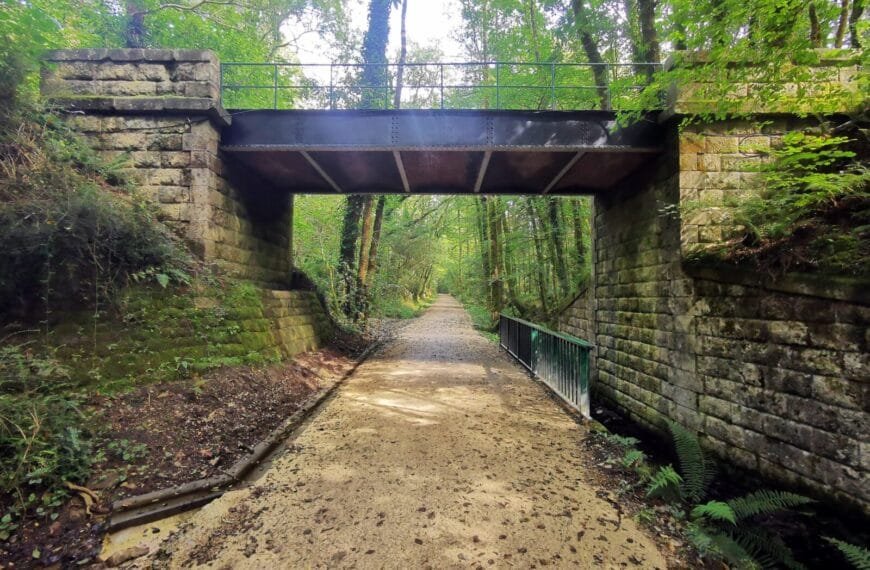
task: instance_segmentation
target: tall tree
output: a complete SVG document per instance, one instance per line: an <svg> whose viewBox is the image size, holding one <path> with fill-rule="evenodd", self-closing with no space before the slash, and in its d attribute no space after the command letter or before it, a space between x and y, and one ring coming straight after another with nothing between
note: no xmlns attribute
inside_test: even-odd
<svg viewBox="0 0 870 570"><path fill-rule="evenodd" d="M568 277L564 254L564 242L563 238L564 234L559 208L560 203L557 198L551 196L546 198L549 219L550 231L550 238L552 245L552 249L554 256L554 268L559 284L561 294L566 294L569 290Z"/></svg>
<svg viewBox="0 0 870 570"><path fill-rule="evenodd" d="M842 48L846 32L849 26L850 6L850 0L841 0L841 7L838 21L838 25L835 34L834 48Z"/></svg>
<svg viewBox="0 0 870 570"><path fill-rule="evenodd" d="M812 47L817 48L821 47L822 43L822 35L821 28L815 2L811 1L808 6L808 14L810 25L810 42Z"/></svg>
<svg viewBox="0 0 870 570"><path fill-rule="evenodd" d="M494 321L504 308L504 274L502 248L500 201L497 197L490 197L487 201L487 223L489 228L490 270L489 281L492 301L491 310Z"/></svg>
<svg viewBox="0 0 870 570"><path fill-rule="evenodd" d="M368 27L365 34L362 47L363 67L361 82L362 87L361 102L362 108L374 108L383 107L385 99L383 94L388 89L387 46L389 34L389 15L393 0L370 0L368 16Z"/></svg>
<svg viewBox="0 0 870 570"><path fill-rule="evenodd" d="M546 290L546 281L544 267L544 257L542 247L542 241L543 239L537 219L537 215L534 205L534 199L530 197L526 197L525 202L525 210L531 229L533 243L536 257L533 263L536 270L538 296L543 314L548 314L548 308Z"/></svg>
<svg viewBox="0 0 870 570"><path fill-rule="evenodd" d="M367 275L370 279L377 267L377 258L381 235L387 195L379 195L376 207L372 233L371 244L369 250Z"/></svg>
<svg viewBox="0 0 870 570"><path fill-rule="evenodd" d="M656 0L637 0L641 36L642 52L645 62L659 63L661 56L655 19L656 7ZM651 77L653 70L653 66L646 66L647 75Z"/></svg>
<svg viewBox="0 0 870 570"><path fill-rule="evenodd" d="M575 248L576 251L575 256L579 270L582 271L585 261L585 252L583 219L581 211L581 204L580 200L575 198L571 200L573 229L574 234Z"/></svg>
<svg viewBox="0 0 870 570"><path fill-rule="evenodd" d="M402 5L401 12L401 21L400 25L401 29L400 38L400 50L397 68L396 81L396 85L394 95L393 107L397 109L400 108L404 77L404 71L407 54L406 21L407 15L408 0L401 0Z"/></svg>
<svg viewBox="0 0 870 570"><path fill-rule="evenodd" d="M575 27L588 62L592 65L592 71L600 104L601 110L609 110L611 106L609 92L609 83L607 69L597 43L592 34L592 27L589 12L583 0L571 0Z"/></svg>
<svg viewBox="0 0 870 570"><path fill-rule="evenodd" d="M344 305L345 315L356 319L359 315L360 305L365 305L365 292L362 286L368 269L369 243L372 225L370 218L372 199L372 195L349 195L347 199L343 222L338 272L345 287L344 293L346 297ZM379 85L386 87L386 81L381 81L386 71L386 51L389 32L389 16L392 0L370 0L368 18L368 27L364 37L362 51L364 65L361 79L362 93L360 102L363 108L372 108L378 100ZM361 235L360 226L362 221L363 229L363 241L360 245L360 261L365 260L365 266L355 264L357 256L357 241Z"/></svg>
<svg viewBox="0 0 870 570"><path fill-rule="evenodd" d="M343 298L342 308L346 316L353 316L356 311L355 303L356 299L356 293L355 288L356 282L355 263L357 242L360 232L360 221L364 207L365 196L349 195L346 200L341 233L337 273L342 287Z"/></svg>
<svg viewBox="0 0 870 570"><path fill-rule="evenodd" d="M862 17L864 12L864 0L853 0L851 12L849 19L850 41L850 46L855 49L860 49L862 46L857 27L858 23Z"/></svg>

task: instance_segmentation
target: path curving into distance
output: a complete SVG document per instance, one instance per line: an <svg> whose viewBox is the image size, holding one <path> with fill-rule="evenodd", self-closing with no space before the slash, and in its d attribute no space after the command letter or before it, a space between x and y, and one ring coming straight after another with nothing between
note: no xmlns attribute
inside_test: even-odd
<svg viewBox="0 0 870 570"><path fill-rule="evenodd" d="M201 510L151 558L156 567L181 568L202 565L220 568L523 568L547 566L573 568L666 568L665 558L628 517L618 522L613 505L595 495L598 489L585 481L579 441L587 432L545 394L545 388L533 381L492 343L475 331L465 310L451 297L442 294L426 313L403 328L394 341L358 369L332 399L296 433L289 449L249 488L230 492Z"/></svg>

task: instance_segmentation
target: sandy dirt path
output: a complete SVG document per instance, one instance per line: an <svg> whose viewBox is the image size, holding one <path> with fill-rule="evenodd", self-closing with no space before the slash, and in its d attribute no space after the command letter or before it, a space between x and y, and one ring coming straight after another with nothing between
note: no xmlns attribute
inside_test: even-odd
<svg viewBox="0 0 870 570"><path fill-rule="evenodd" d="M264 476L247 488L229 493L200 511L152 558L155 566L176 568L205 565L217 568L531 568L545 566L588 568L666 568L665 560L648 537L628 518L620 520L614 507L595 493L600 490L585 482L578 442L587 432L546 395L544 387L534 382L492 343L474 331L466 311L450 296L441 296L425 314L402 329L397 339L366 363L296 435L288 452L276 460Z"/></svg>

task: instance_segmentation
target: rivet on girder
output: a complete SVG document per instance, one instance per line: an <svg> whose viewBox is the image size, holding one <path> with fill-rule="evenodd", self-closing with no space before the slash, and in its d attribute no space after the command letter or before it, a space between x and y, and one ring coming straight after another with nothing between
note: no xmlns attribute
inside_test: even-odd
<svg viewBox="0 0 870 570"><path fill-rule="evenodd" d="M399 115L393 115L391 122L391 144L396 146L399 142Z"/></svg>

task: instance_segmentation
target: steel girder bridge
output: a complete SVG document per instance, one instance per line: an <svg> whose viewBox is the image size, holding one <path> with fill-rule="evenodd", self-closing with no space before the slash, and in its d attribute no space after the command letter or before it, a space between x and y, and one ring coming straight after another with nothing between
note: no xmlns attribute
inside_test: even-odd
<svg viewBox="0 0 870 570"><path fill-rule="evenodd" d="M611 188L662 152L663 132L652 112L626 126L619 126L613 106L624 108L637 100L631 96L640 89L636 66L606 65L605 70L612 80L603 86L590 64L529 64L527 63L406 64L405 71L417 69L414 82L405 82L402 92L396 95L395 65L383 65L383 82L364 86L347 69L362 69L363 65L222 64L221 89L224 107L232 109L232 123L222 134L222 150L279 188L295 193L504 194L592 194ZM475 70L476 76L468 84L455 79L456 74L466 77ZM460 69L452 75L444 70L451 65ZM523 65L532 70L523 75Z"/></svg>

